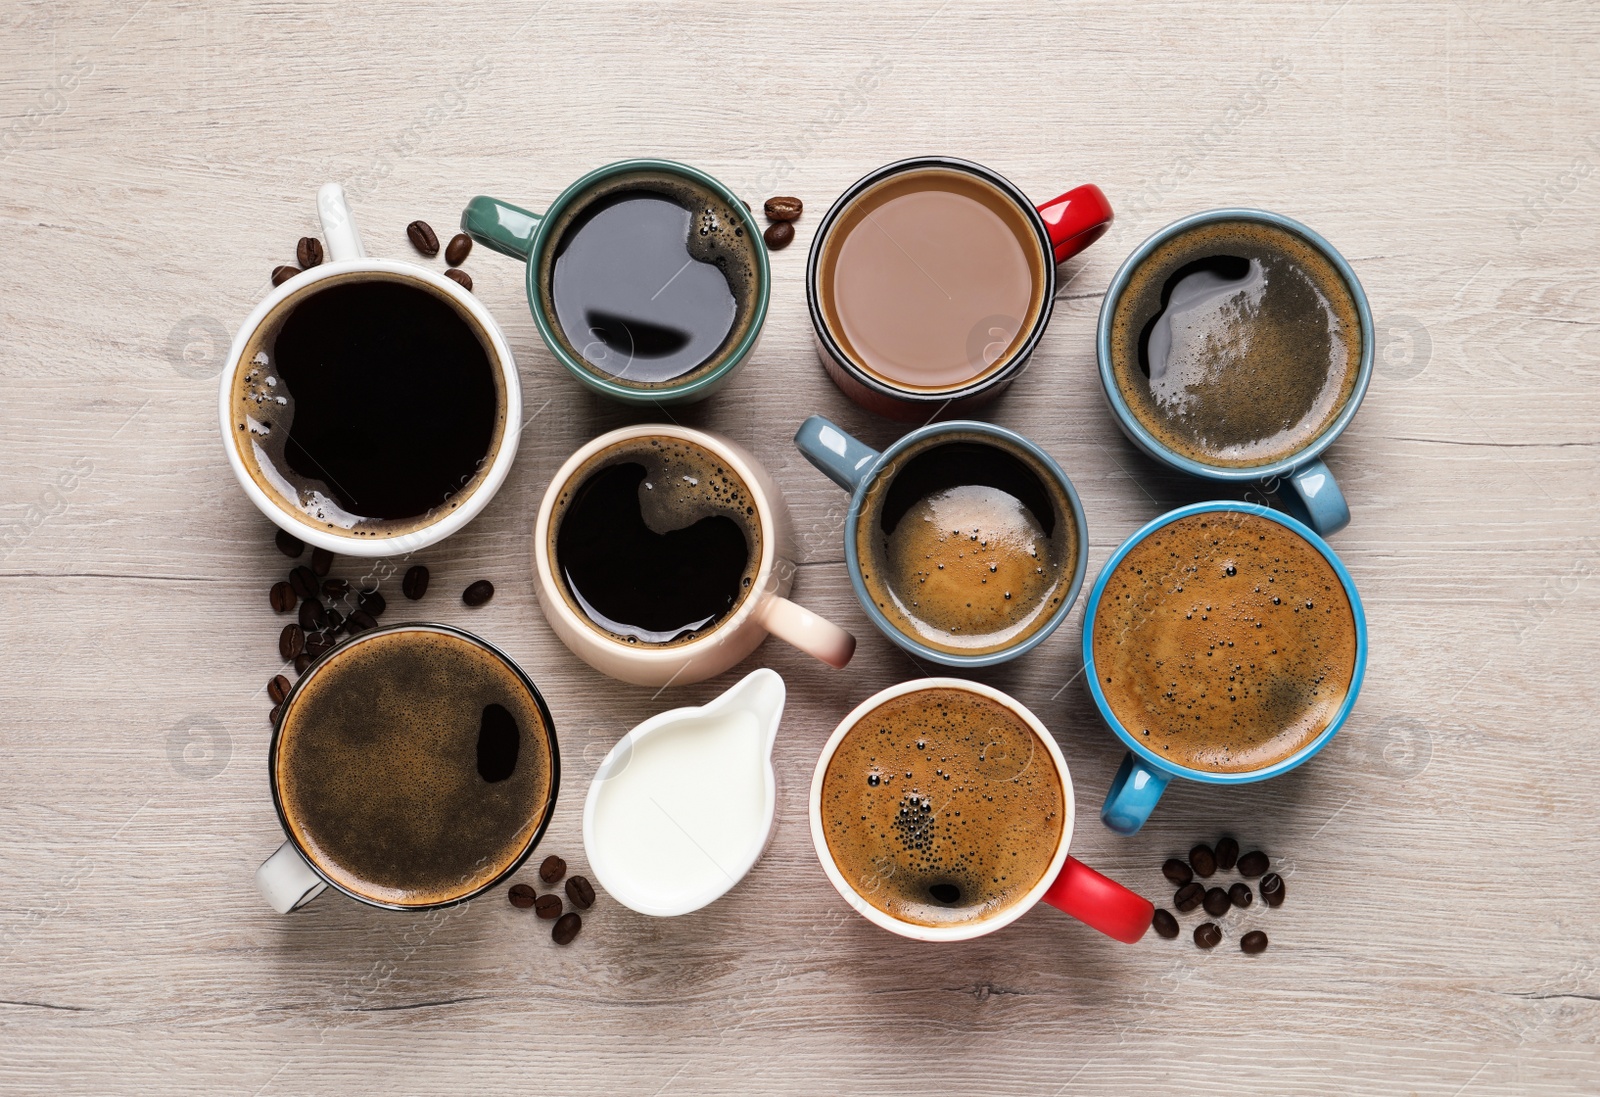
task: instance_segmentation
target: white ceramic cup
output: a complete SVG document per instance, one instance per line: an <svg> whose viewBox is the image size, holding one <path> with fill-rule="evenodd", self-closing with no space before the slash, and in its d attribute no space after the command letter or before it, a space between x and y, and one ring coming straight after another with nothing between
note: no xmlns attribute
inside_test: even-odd
<svg viewBox="0 0 1600 1097"><path fill-rule="evenodd" d="M435 543L457 530L482 511L503 482L514 460L521 429L521 394L517 368L509 344L488 310L467 290L436 272L406 261L368 258L340 186L329 182L319 189L316 202L329 257L322 263L291 278L268 294L254 309L236 334L220 377L219 400L222 438L229 462L246 495L275 524L311 545L346 555L376 557L409 553ZM414 528L389 534L373 533L355 534L313 522L292 502L263 487L250 472L240 452L241 440L251 437L234 423L233 391L245 352L263 323L276 318L285 302L314 292L320 283L363 273L415 283L451 300L476 326L492 365L499 373L505 398L504 421L497 448L491 453L488 471L459 505L441 512Z"/></svg>
<svg viewBox="0 0 1600 1097"><path fill-rule="evenodd" d="M923 941L960 941L982 936L1009 925L1043 899L1095 929L1125 943L1136 943L1150 926L1154 905L1069 855L1075 815L1073 787L1065 759L1050 732L1029 709L1005 693L978 682L952 678L925 678L894 685L865 700L842 720L822 750L814 774L809 803L810 826L816 852L828 879L853 909L873 923L900 936ZM822 791L827 768L844 736L862 719L887 702L904 695L930 689L960 690L993 700L1023 720L1035 734L1037 748L1027 764L1053 764L1062 788L1064 808L1061 836L1047 871L1028 893L1000 911L978 920L930 927L903 921L877 907L846 879L830 852L822 819Z"/></svg>
<svg viewBox="0 0 1600 1097"><path fill-rule="evenodd" d="M710 678L738 664L771 633L833 667L844 667L855 650L854 636L787 599L795 575L789 514L773 479L747 451L722 436L675 425L645 424L610 431L579 448L553 476L539 511L533 535L535 579L542 611L559 638L586 663L611 677L639 685L687 684ZM574 611L564 596L552 560L551 514L565 487L583 465L600 452L624 442L651 437L679 439L701 447L728 465L749 488L760 530L761 558L750 590L731 615L692 641L670 646L626 643L605 633Z"/></svg>

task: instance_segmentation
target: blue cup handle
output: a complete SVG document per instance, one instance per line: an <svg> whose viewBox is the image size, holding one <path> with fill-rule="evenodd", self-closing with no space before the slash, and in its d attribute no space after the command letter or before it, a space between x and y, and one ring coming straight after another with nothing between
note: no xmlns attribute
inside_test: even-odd
<svg viewBox="0 0 1600 1097"><path fill-rule="evenodd" d="M1131 835L1139 831L1149 817L1171 779L1171 774L1150 766L1139 760L1130 752L1125 757L1112 783L1102 807L1101 818L1107 827L1120 834Z"/></svg>
<svg viewBox="0 0 1600 1097"><path fill-rule="evenodd" d="M854 493L876 463L880 454L852 437L826 418L813 415L802 424L794 438L797 448L817 468L847 492Z"/></svg>
<svg viewBox="0 0 1600 1097"><path fill-rule="evenodd" d="M1326 537L1344 528L1350 522L1350 512L1343 495L1326 463L1319 459L1298 468L1287 476L1279 493L1279 499L1290 514L1312 528L1319 535Z"/></svg>

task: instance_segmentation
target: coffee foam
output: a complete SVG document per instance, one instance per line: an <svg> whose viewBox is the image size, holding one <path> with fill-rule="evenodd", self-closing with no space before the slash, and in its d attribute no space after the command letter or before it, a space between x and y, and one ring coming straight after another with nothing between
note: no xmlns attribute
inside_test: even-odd
<svg viewBox="0 0 1600 1097"><path fill-rule="evenodd" d="M1243 512L1212 512L1185 517L1156 530L1129 551L1108 580L1097 608L1092 648L1099 687L1121 726L1160 756L1187 768L1218 772L1248 772L1275 764L1306 746L1331 723L1344 701L1354 675L1357 643L1353 611L1337 572L1313 545L1275 520Z"/></svg>
<svg viewBox="0 0 1600 1097"><path fill-rule="evenodd" d="M872 905L901 921L928 927L980 922L1007 910L1030 892L1048 871L1064 834L1066 800L1056 766L1032 727L1000 702L966 690L938 687L901 694L867 713L842 737L824 773L820 809L829 852L843 878Z"/></svg>
<svg viewBox="0 0 1600 1097"><path fill-rule="evenodd" d="M287 707L277 738L274 759L278 797L287 827L301 849L331 880L358 896L391 905L424 906L458 899L496 880L522 857L552 805L553 767L551 735L537 702L517 672L494 654L455 634L421 628L371 634L319 663ZM480 732L490 705L499 705L515 722L519 735L510 776L488 781L480 772Z"/></svg>

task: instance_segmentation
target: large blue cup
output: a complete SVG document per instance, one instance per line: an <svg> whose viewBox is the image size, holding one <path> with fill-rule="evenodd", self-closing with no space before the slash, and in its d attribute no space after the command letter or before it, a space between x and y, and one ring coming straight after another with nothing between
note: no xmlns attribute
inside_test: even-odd
<svg viewBox="0 0 1600 1097"><path fill-rule="evenodd" d="M1269 779L1298 767L1324 748L1345 723L1355 703L1364 675L1368 646L1365 616L1353 579L1328 544L1301 521L1266 507L1246 502L1221 501L1198 503L1176 509L1151 521L1126 540L1109 559L1095 581L1084 610L1082 645L1084 674L1092 696L1105 722L1129 749L1112 783L1101 810L1103 823L1121 834L1134 834L1145 824L1171 779L1177 777L1209 784L1236 785ZM1212 772L1177 765L1153 751L1119 722L1101 688L1094 661L1093 636L1096 616L1105 588L1120 563L1132 549L1152 533L1179 519L1212 512L1253 514L1277 522L1303 538L1325 558L1339 578L1351 607L1356 637L1356 650L1352 677L1344 701L1324 730L1294 754L1263 768L1242 772Z"/></svg>
<svg viewBox="0 0 1600 1097"><path fill-rule="evenodd" d="M1349 524L1349 507L1321 455L1352 421L1369 385L1374 365L1374 332L1370 307L1356 274L1336 249L1312 230L1288 217L1261 210L1226 208L1194 213L1159 230L1132 252L1116 272L1104 296L1097 327L1097 358L1102 386L1117 423L1134 444L1151 457L1193 477L1233 483L1259 481L1269 486L1287 511L1325 537ZM1134 272L1158 247L1185 231L1220 221L1251 221L1273 226L1299 236L1320 253L1340 275L1351 296L1360 322L1361 354L1355 387L1338 416L1315 439L1285 459L1260 466L1234 467L1205 464L1171 450L1140 423L1127 404L1116 383L1111 356L1113 317L1120 298Z"/></svg>

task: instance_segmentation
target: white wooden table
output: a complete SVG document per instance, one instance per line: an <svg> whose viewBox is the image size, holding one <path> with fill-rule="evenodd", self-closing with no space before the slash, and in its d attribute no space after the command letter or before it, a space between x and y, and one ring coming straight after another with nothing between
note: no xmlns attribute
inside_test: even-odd
<svg viewBox="0 0 1600 1097"><path fill-rule="evenodd" d="M932 0L862 4L208 4L12 2L0 14L0 640L0 1093L833 1093L1092 1094L1202 1091L1469 1095L1600 1090L1596 790L1600 581L1600 275L1600 17L1587 3L986 4ZM392 916L329 895L289 919L264 908L250 874L281 837L266 788L267 679L279 669L266 588L286 570L267 523L237 489L216 436L215 376L226 339L314 223L316 185L345 182L373 253L406 256L405 223L452 227L465 198L483 191L536 208L592 166L647 153L699 164L752 200L792 192L808 203L795 245L776 256L773 308L759 357L716 399L677 416L734 435L775 471L801 526L800 600L857 630L860 654L839 674L771 642L749 662L782 672L791 694L778 748L781 800L778 839L743 886L694 917L656 922L602 899L568 949L498 892L435 916ZM1322 756L1286 778L1237 791L1176 786L1143 834L1122 839L1098 823L1097 807L1121 754L1077 680L1079 614L1030 657L982 677L1031 705L1055 731L1076 777L1078 855L1158 899L1161 860L1228 829L1279 858L1290 902L1228 921L1230 935L1262 924L1274 943L1262 958L1157 939L1120 947L1047 908L970 945L919 947L850 915L814 861L803 800L819 745L843 713L871 692L920 672L860 614L841 564L842 495L791 450L797 421L818 410L877 444L898 432L845 402L813 359L801 277L812 230L834 195L873 166L925 151L989 163L1041 201L1085 180L1100 183L1120 213L1112 233L1064 270L1060 306L1031 369L991 414L1049 448L1074 478L1089 513L1091 576L1125 535L1171 506L1211 494L1140 457L1110 422L1094 373L1092 334L1102 291L1119 260L1152 230L1187 212L1228 203L1268 207L1310 223L1348 255L1370 294L1380 336L1378 372L1360 417L1330 453L1355 515L1336 540L1372 620L1369 677L1354 719ZM553 706L568 773L546 846L582 869L581 793L611 741L654 710L709 699L734 677L654 694L601 679L555 641L533 600L527 535L549 475L587 437L641 417L586 394L559 371L534 332L517 264L479 248L466 265L519 355L529 427L512 477L481 518L432 552L429 615L479 631L522 661ZM500 593L474 612L455 595L481 576Z"/></svg>

